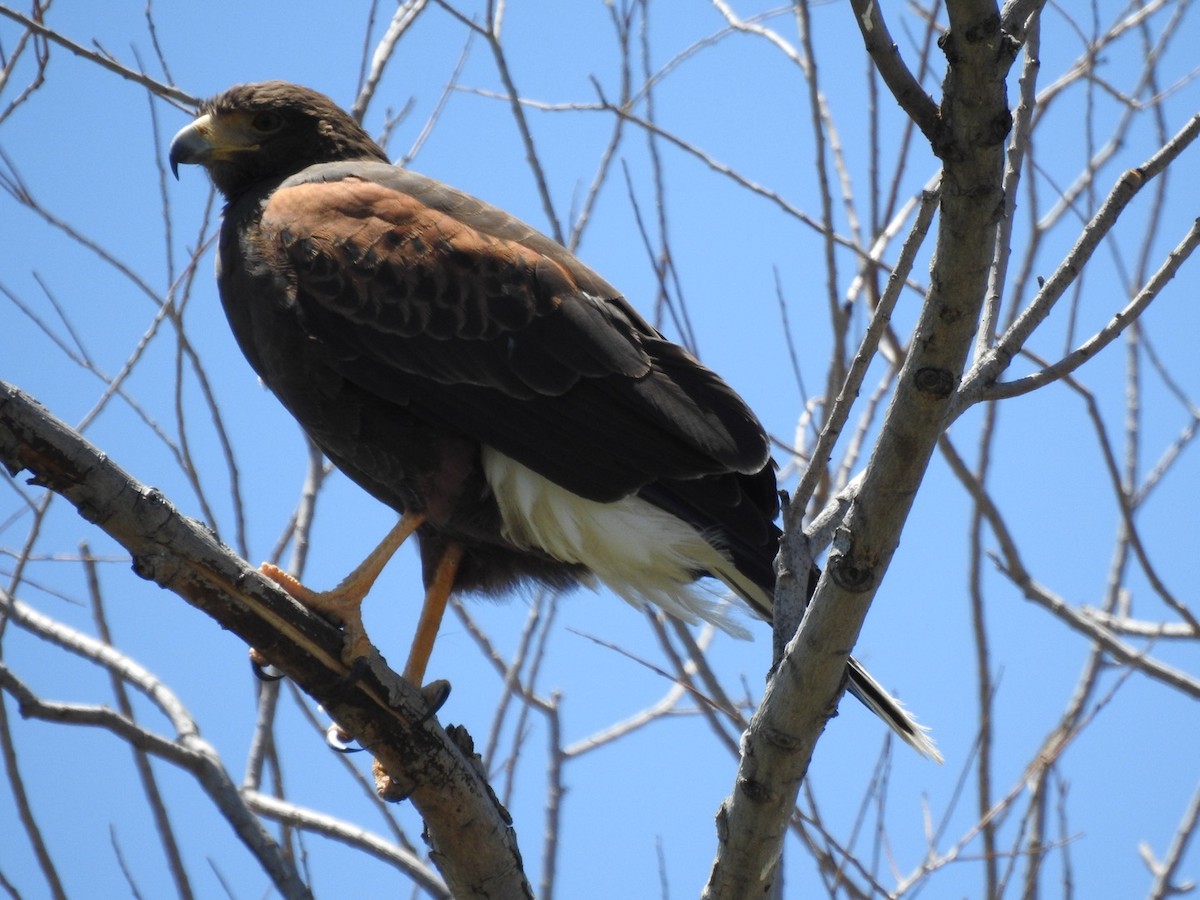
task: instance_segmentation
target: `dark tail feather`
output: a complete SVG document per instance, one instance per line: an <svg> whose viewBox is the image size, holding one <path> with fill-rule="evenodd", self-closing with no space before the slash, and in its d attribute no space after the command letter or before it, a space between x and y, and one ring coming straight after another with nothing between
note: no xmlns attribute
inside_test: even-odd
<svg viewBox="0 0 1200 900"><path fill-rule="evenodd" d="M900 701L890 695L866 670L856 659L850 657L847 664L848 690L853 695L884 722L906 743L922 755L939 763L943 763L943 758L929 734L929 729L918 722L903 706ZM745 582L735 585L725 573L718 576L744 598L754 611L770 622L774 596L765 589L756 585L757 591L745 590ZM814 568L808 589L809 600L815 589L820 571Z"/></svg>
<svg viewBox="0 0 1200 900"><path fill-rule="evenodd" d="M847 665L848 677L848 690L869 709L884 721L902 740L924 756L940 763L944 761L929 733L929 729L921 724L904 709L903 705L884 690L861 665L856 659L850 657Z"/></svg>
<svg viewBox="0 0 1200 900"><path fill-rule="evenodd" d="M777 498L773 469L768 466L753 477L734 473L684 481L661 479L641 489L641 497L687 522L695 523L727 558L728 566L710 572L742 597L756 614L771 622L775 579L774 561L782 534L772 521L776 513ZM849 691L894 730L901 739L923 755L940 763L942 758L925 727L921 725L867 673L855 659L850 658L847 665ZM807 596L811 599L821 572L814 566L807 587ZM703 523L710 523L707 532Z"/></svg>

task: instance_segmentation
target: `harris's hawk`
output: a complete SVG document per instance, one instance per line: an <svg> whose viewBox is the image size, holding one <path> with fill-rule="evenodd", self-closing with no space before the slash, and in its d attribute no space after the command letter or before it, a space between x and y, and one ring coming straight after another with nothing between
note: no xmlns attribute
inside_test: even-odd
<svg viewBox="0 0 1200 900"><path fill-rule="evenodd" d="M639 608L648 602L685 621L704 619L738 630L694 583L704 575L718 578L769 621L775 584L778 501L766 434L753 413L725 382L645 321L616 290L559 244L497 208L389 162L384 150L347 114L323 94L282 81L237 86L206 102L170 145L170 164L202 164L226 200L216 272L222 303L238 344L255 371L339 469L403 517L387 542L337 590L320 595L286 583L298 598L343 620L351 658L367 647L358 606L383 564L405 536L416 532L426 583L426 607L405 676L419 686L449 591L495 593L527 580L559 587L599 581ZM917 750L939 758L924 730L851 657L847 687Z"/></svg>

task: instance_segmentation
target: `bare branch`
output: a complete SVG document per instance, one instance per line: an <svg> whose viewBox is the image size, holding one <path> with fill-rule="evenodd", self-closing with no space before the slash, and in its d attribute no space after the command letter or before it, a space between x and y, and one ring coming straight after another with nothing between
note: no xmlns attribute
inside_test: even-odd
<svg viewBox="0 0 1200 900"><path fill-rule="evenodd" d="M210 533L180 516L158 492L139 484L93 447L14 388L3 384L0 388L0 459L13 473L29 468L39 483L63 495L132 553L136 573L173 591L238 634L319 701L339 725L370 749L397 785L406 787L425 820L433 849L451 842L469 841L475 854L438 854L451 890L467 896L478 884L508 885L506 897L529 894L508 820L472 763L431 717L419 692L390 671L377 655L349 689L339 634L216 542Z"/></svg>
<svg viewBox="0 0 1200 900"><path fill-rule="evenodd" d="M972 403L977 402L992 386L1033 331L1049 314L1054 305L1077 276L1100 242L1116 222L1121 212L1148 181L1162 172L1200 133L1199 113L1165 146L1138 169L1125 172L1115 185L1098 212L1092 218L1063 262L1045 282L1038 294L1001 338L987 356L979 360L962 379L954 407L955 416ZM1187 237L1180 246L1195 247Z"/></svg>
<svg viewBox="0 0 1200 900"><path fill-rule="evenodd" d="M852 647L899 540L900 531L941 430L978 321L994 246L995 212L1000 205L1004 139L1009 125L1004 79L1013 57L987 4L949 3L951 30L945 49L951 64L946 77L943 112L947 125L938 149L944 161L942 211L931 289L857 498L852 502L816 591L750 725L735 790L719 812L719 851L704 897L740 897L763 892L777 877L780 825L789 814L815 744L843 689L847 649ZM804 549L792 538L781 547L778 595L795 592L792 603L802 607L808 569L803 567Z"/></svg>
<svg viewBox="0 0 1200 900"><path fill-rule="evenodd" d="M1154 880L1148 895L1151 900L1164 900L1171 897L1188 893L1195 889L1195 881L1192 879L1176 884L1175 877L1189 843L1193 839L1200 824L1200 786L1193 793L1166 856L1162 861L1155 861L1149 847L1143 843L1141 850L1142 857L1154 875Z"/></svg>
<svg viewBox="0 0 1200 900"><path fill-rule="evenodd" d="M174 741L163 738L138 725L122 714L103 707L42 701L5 666L0 665L0 687L17 699L23 715L53 722L78 724L103 728L123 739L132 746L167 760L195 775L241 839L260 862L280 892L290 900L311 900L312 895L291 864L285 859L276 843L242 802L232 781L225 772L214 750L194 732L181 734ZM0 594L0 602L13 606L13 601Z"/></svg>
<svg viewBox="0 0 1200 900"><path fill-rule="evenodd" d="M254 790L243 790L242 795L248 807L264 817L324 836L357 849L402 871L432 897L450 900L451 895L446 885L427 863L412 854L357 825L320 812L289 803Z"/></svg>
<svg viewBox="0 0 1200 900"><path fill-rule="evenodd" d="M1187 234L1167 256L1162 265L1129 303L1115 314L1107 325L1073 351L1054 364L1049 365L1037 372L1012 381L995 383L981 393L980 399L992 400L1021 395L1069 375L1125 331L1161 292L1200 244L1200 220L1197 220Z"/></svg>
<svg viewBox="0 0 1200 900"><path fill-rule="evenodd" d="M49 52L45 37L38 41L33 30L29 29L22 33L15 47L7 59L3 59L0 69L0 94L6 88L25 52L32 46L36 65L35 70L29 81L7 105L0 112L0 125L45 83L45 75L49 60ZM50 0L35 0L33 7L33 18L40 23L50 5Z"/></svg>
<svg viewBox="0 0 1200 900"><path fill-rule="evenodd" d="M169 814L148 757L142 749L134 746L134 759L136 768L150 807L177 891L181 897L191 899L193 893ZM113 643L105 611L96 563L86 542L80 547L86 571L89 592L92 602L94 615L101 640L110 647ZM110 677L119 712L130 721L135 721L134 710L123 681L114 671Z"/></svg>
<svg viewBox="0 0 1200 900"><path fill-rule="evenodd" d="M0 747L8 782L17 810L19 821L36 859L47 889L56 900L66 900L67 896L56 864L49 851L42 830L36 819L19 763L8 716L8 706L0 695ZM9 684L10 674L6 665L0 662L0 688L11 694Z"/></svg>
<svg viewBox="0 0 1200 900"><path fill-rule="evenodd" d="M414 23L427 4L427 0L406 0L399 4L383 36L378 43L372 58L370 68L350 109L351 113L356 120L361 122L382 78L385 67L394 55L397 43Z"/></svg>
<svg viewBox="0 0 1200 900"><path fill-rule="evenodd" d="M922 246L935 211L939 194L933 190L922 194L913 224L888 279L887 286L875 310L843 383L822 427L818 441L811 453L811 459L818 461L829 458L860 392L868 369L919 250ZM787 528L795 529L812 495L821 469L819 465L809 465L792 497Z"/></svg>
<svg viewBox="0 0 1200 900"><path fill-rule="evenodd" d="M1125 644L1096 618L1077 611L1064 600L1034 579L1025 568L1015 542L994 503L968 470L948 439L943 438L940 443L943 454L960 480L971 492L1001 548L1001 556L994 559L997 567L1019 587L1026 597L1051 612L1069 626L1095 642L1120 663L1131 666L1156 679L1190 696L1200 697L1200 681L1175 668L1155 661L1144 652Z"/></svg>
<svg viewBox="0 0 1200 900"><path fill-rule="evenodd" d="M883 18L879 3L874 0L851 0L854 17L862 35L864 46L874 62L877 70L903 110L917 126L937 151L942 142L941 116L936 103L923 89L903 60Z"/></svg>
<svg viewBox="0 0 1200 900"><path fill-rule="evenodd" d="M4 16L22 25L31 32L62 46L72 53L125 79L141 85L160 97L172 102L182 109L193 109L200 103L199 99L170 85L158 81L140 72L119 64L108 55L90 50L67 38L56 31L4 5L0 5L0 16Z"/></svg>

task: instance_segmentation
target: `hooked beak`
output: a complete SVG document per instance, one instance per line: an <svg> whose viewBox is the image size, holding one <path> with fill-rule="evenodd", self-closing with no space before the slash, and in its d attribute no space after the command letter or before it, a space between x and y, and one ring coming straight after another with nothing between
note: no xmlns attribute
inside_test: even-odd
<svg viewBox="0 0 1200 900"><path fill-rule="evenodd" d="M214 130L211 115L202 115L179 131L172 140L169 150L169 162L172 173L178 179L178 168L180 164L205 164L211 159L218 148L214 141Z"/></svg>

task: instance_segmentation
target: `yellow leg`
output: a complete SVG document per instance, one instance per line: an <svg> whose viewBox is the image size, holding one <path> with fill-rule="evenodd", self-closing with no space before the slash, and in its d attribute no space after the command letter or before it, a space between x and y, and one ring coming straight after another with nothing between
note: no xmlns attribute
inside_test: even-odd
<svg viewBox="0 0 1200 900"><path fill-rule="evenodd" d="M297 579L270 563L263 563L259 571L275 581L287 592L308 608L332 616L342 623L345 634L343 660L348 664L358 658L368 655L371 646L362 619L361 608L363 601L384 567L402 543L421 525L425 518L423 514L405 513L398 523L364 561L333 590L322 592L313 591L300 583Z"/></svg>
<svg viewBox="0 0 1200 900"><path fill-rule="evenodd" d="M428 706L428 714L433 715L441 707L449 693L449 683L440 680L423 687L424 676L463 554L462 546L456 542L450 542L438 560L433 576L428 585L408 659L402 674L404 679L420 690ZM407 798L416 786L409 778L396 782L376 757L373 767L376 789L381 798L388 801L399 801Z"/></svg>
<svg viewBox="0 0 1200 900"><path fill-rule="evenodd" d="M438 563L432 579L429 584L403 676L411 684L421 688L425 673L443 617L450 593L453 589L458 570L463 554L463 547L455 542L448 544Z"/></svg>

